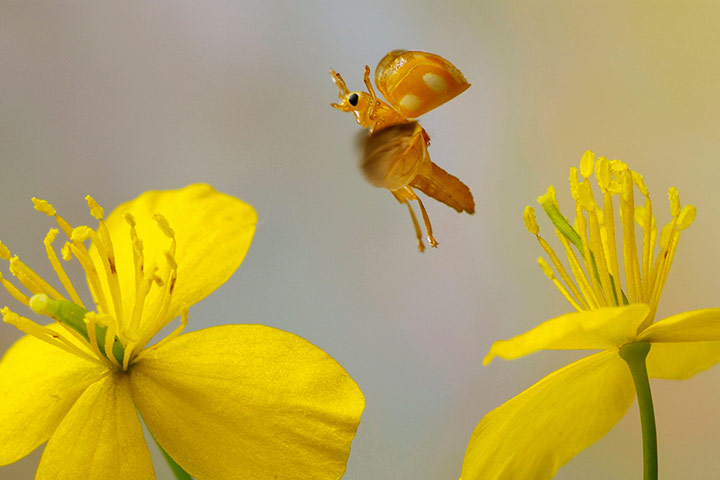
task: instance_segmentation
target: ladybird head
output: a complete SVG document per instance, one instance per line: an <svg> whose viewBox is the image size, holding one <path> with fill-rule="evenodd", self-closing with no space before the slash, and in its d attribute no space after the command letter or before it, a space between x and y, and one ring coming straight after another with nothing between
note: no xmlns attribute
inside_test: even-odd
<svg viewBox="0 0 720 480"><path fill-rule="evenodd" d="M341 75L333 70L330 71L334 83L335 83L338 88L338 96L340 100L340 103L333 103L331 106L340 110L348 112L355 110L358 105L360 96L363 92L350 92L347 87L345 82Z"/></svg>
<svg viewBox="0 0 720 480"><path fill-rule="evenodd" d="M372 104L373 98L369 93L360 91L350 92L340 74L331 70L332 79L338 88L338 94L340 101L337 103L332 103L331 106L345 112L353 112L360 123L363 123L360 119L364 119L369 108Z"/></svg>

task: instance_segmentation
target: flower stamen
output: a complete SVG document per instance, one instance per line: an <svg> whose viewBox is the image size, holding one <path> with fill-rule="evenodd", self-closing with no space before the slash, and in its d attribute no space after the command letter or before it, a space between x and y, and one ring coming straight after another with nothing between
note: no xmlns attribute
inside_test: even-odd
<svg viewBox="0 0 720 480"><path fill-rule="evenodd" d="M0 310L4 322L13 326L19 330L49 344L57 347L67 352L81 357L104 366L106 364L98 358L85 352L65 338L57 332L48 327L41 326L29 319L21 316L5 307Z"/></svg>
<svg viewBox="0 0 720 480"><path fill-rule="evenodd" d="M77 259L84 271L88 280L88 286L95 302L99 306L98 311L106 313L110 311L100 279L98 272L87 250L82 242L89 237L88 233L89 227L77 227L71 233L71 242L68 247L73 256Z"/></svg>
<svg viewBox="0 0 720 480"><path fill-rule="evenodd" d="M84 308L84 305L73 285L66 273L59 260L52 245L59 232L57 229L51 228L43 241L46 251L49 260L60 281L74 303Z"/></svg>
<svg viewBox="0 0 720 480"><path fill-rule="evenodd" d="M580 169L571 168L569 181L571 194L575 204L576 217L573 225L561 214L552 185L538 200L555 227L557 235L565 251L574 279L570 278L553 249L540 236L533 210L528 207L524 215L525 226L535 236L567 287L557 288L574 308L591 309L635 303L644 303L650 305L650 314L641 327L645 328L653 320L682 230L691 224L696 213L692 205L681 208L677 189L671 188L669 192L672 221L661 230L659 237L651 199L642 176L618 160L609 161L604 157L595 158L593 152L586 152L580 163ZM615 208L612 199L619 196L622 239L623 270L627 290L623 291L616 245ZM593 173L602 194L602 208L596 203L590 178ZM546 261L539 265L554 283L559 283ZM635 207L635 187L644 198L643 205ZM642 236L635 234L636 223L642 230ZM660 246L658 255L654 258L656 244ZM638 249L637 241L642 242Z"/></svg>
<svg viewBox="0 0 720 480"><path fill-rule="evenodd" d="M91 215L98 221L98 231L90 230L90 237L97 250L98 254L102 260L105 270L107 282L110 293L113 303L116 321L119 326L123 324L123 307L122 296L115 261L113 245L106 225L104 221L104 211L100 205L89 195L85 197L89 207Z"/></svg>
<svg viewBox="0 0 720 480"><path fill-rule="evenodd" d="M23 293L18 290L11 282L4 278L0 271L0 282L2 282L3 287L7 290L10 295L21 303L28 307L29 304L29 297Z"/></svg>
<svg viewBox="0 0 720 480"><path fill-rule="evenodd" d="M13 256L9 262L9 270L20 282L24 286L33 294L44 293L56 299L60 299L64 300L64 298L61 294L16 256Z"/></svg>
<svg viewBox="0 0 720 480"><path fill-rule="evenodd" d="M150 352L158 348L166 343L170 340L180 335L184 330L187 325L188 321L188 317L189 311L187 307L184 307L181 313L180 321L180 325L173 330L170 334L153 345L141 351L139 354L135 356L133 361L135 362L141 359L145 355Z"/></svg>
<svg viewBox="0 0 720 480"><path fill-rule="evenodd" d="M582 305L585 310L588 306L583 296L577 288L552 248L543 237L539 235L539 227L537 224L535 213L533 207L527 206L523 215L524 222L528 231L535 236L538 242L550 259L553 265L558 272L560 276L572 293L577 301ZM541 264L541 267L547 276L547 270ZM573 302L570 303L574 306Z"/></svg>
<svg viewBox="0 0 720 480"><path fill-rule="evenodd" d="M73 229L70 224L66 221L59 215L57 213L54 207L48 201L40 199L33 197L32 200L35 210L44 213L49 216L54 217L58 225L69 238Z"/></svg>

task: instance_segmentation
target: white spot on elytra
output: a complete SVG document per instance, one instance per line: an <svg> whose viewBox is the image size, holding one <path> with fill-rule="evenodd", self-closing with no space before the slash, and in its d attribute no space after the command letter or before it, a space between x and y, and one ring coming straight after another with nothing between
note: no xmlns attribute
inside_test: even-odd
<svg viewBox="0 0 720 480"><path fill-rule="evenodd" d="M427 73L423 75L423 80L426 85L431 89L436 92L444 92L447 88L447 84L445 80L441 77L433 73Z"/></svg>
<svg viewBox="0 0 720 480"><path fill-rule="evenodd" d="M407 94L401 99L400 104L404 109L409 111L413 111L417 110L420 106L421 102L420 98L415 95L411 94Z"/></svg>

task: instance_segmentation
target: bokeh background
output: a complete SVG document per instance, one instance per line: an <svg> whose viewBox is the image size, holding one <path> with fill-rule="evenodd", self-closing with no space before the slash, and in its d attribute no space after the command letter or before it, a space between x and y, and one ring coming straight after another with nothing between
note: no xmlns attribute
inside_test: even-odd
<svg viewBox="0 0 720 480"><path fill-rule="evenodd" d="M256 236L244 264L225 285L190 311L189 331L223 323L262 323L294 332L326 350L343 365L363 389L367 404L348 464L346 479L458 479L468 438L481 416L579 354L551 352L483 367L480 362L493 340L509 337L570 309L535 265L540 249L523 228L521 213L552 182L567 207L567 168L576 165L585 149L625 161L646 176L661 224L668 220L667 187L677 186L684 202L697 205L699 218L683 237L660 308L660 315L718 305L720 210L720 2L547 1L543 2L420 1L137 1L133 2L53 1L7 1L0 4L0 239L41 274L51 274L41 242L51 223L32 209L31 196L47 198L74 224L90 222L83 197L90 192L108 209L149 189L170 189L201 180L254 204L260 215ZM328 107L338 95L327 70L341 71L351 89L361 89L363 65L373 66L387 51L400 48L426 50L445 56L462 70L473 86L456 99L421 118L433 140L432 159L464 181L474 192L478 212L463 216L429 199L426 203L441 248L418 254L408 213L387 193L367 185L357 169L357 125L352 117ZM720 367L683 382L653 381L663 478L715 479L720 475ZM611 433L560 470L559 479L640 478L642 465L638 414L635 405ZM15 464L0 468L0 479L31 479L40 451ZM0 323L0 354L20 336L14 328ZM171 479L169 471L155 451L158 479ZM1 304L19 307L0 291Z"/></svg>

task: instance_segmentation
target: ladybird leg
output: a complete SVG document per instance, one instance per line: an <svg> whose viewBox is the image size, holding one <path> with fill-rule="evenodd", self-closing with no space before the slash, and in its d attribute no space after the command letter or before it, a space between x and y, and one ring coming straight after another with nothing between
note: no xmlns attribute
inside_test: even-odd
<svg viewBox="0 0 720 480"><path fill-rule="evenodd" d="M432 248L436 248L438 245L438 243L434 237L430 221L425 208L421 200L415 193L410 186L406 186L402 188L408 193L408 198L413 200L417 200L420 207L421 212L427 233L429 242Z"/></svg>
<svg viewBox="0 0 720 480"><path fill-rule="evenodd" d="M394 191L391 192L400 203L406 204L410 213L413 224L418 242L418 248L421 253L424 252L425 248L422 238L422 233L420 229L419 223L414 212L410 203L405 197L398 193Z"/></svg>
<svg viewBox="0 0 720 480"><path fill-rule="evenodd" d="M364 72L364 82L367 89L371 96L372 100L370 106L368 110L368 116L370 119L374 119L374 112L375 108L379 103L379 102L373 88L372 84L370 80L370 67L366 65Z"/></svg>

